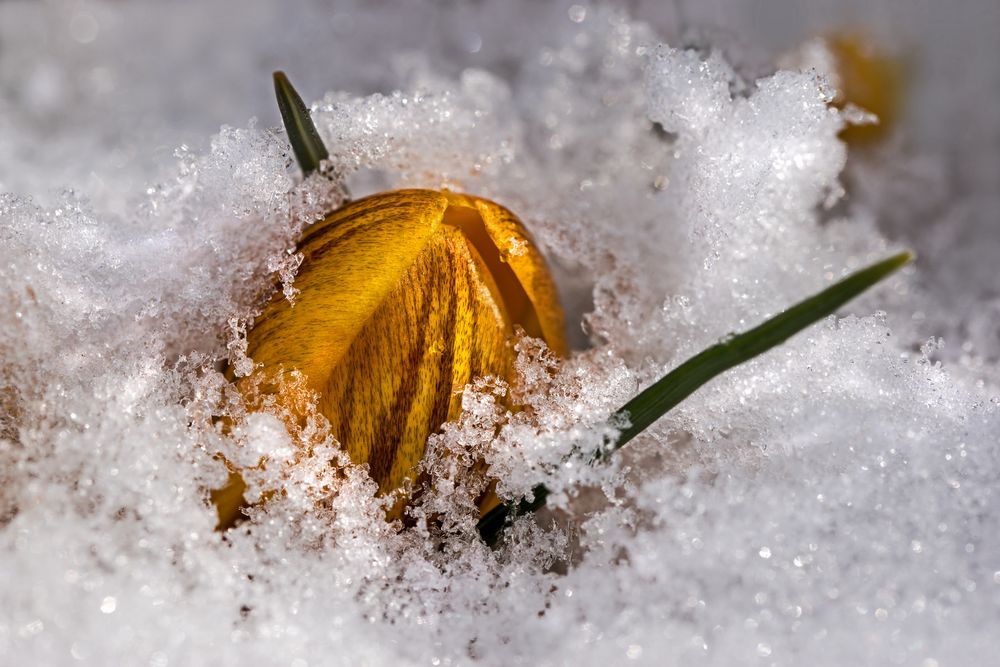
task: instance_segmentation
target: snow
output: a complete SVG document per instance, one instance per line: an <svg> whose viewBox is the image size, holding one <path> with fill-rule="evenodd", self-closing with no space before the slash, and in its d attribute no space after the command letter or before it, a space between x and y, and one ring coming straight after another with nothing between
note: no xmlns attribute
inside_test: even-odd
<svg viewBox="0 0 1000 667"><path fill-rule="evenodd" d="M940 9L904 2L860 3L849 17L829 2L752 4L631 2L631 11L571 2L401 3L203 3L15 2L0 3L0 478L0 656L12 664L439 664L968 665L992 661L1000 612L1000 479L996 254L999 70L990 50L1000 14L989 2ZM463 394L463 417L431 438L425 468L437 482L414 512L438 524L398 532L388 525L365 470L348 465L322 420L290 433L278 408L249 415L220 370L225 359L247 372L246 328L277 280L291 297L300 230L345 198L401 186L454 188L497 200L519 214L556 267L576 352L558 361L536 340L521 340L516 382L482 379ZM648 383L724 335L742 330L902 245L917 249L920 263L783 346L709 384L603 466L584 464L610 433L606 417ZM855 150L836 137L852 113L831 109L832 87L816 70L776 71L791 51L849 20L865 22L883 48L913 61L904 119L878 148ZM280 67L314 106L314 119L332 154L331 175L301 181L278 123L269 76ZM483 481L469 463L484 456L510 497L543 482L553 491L548 509L513 526L495 551L477 539L473 498ZM252 498L283 488L238 528L220 535L207 495L227 478L220 456L242 465L269 464L246 475ZM528 409L509 416L498 399L509 391ZM956 35L972 50L954 53Z"/></svg>

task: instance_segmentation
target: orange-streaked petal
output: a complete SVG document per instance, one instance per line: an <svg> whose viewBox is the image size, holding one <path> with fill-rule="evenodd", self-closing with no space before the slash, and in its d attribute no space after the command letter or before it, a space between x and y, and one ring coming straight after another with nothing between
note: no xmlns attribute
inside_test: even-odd
<svg viewBox="0 0 1000 667"><path fill-rule="evenodd" d="M445 225L437 231L406 273L359 332L331 375L320 397L319 409L331 422L334 433L355 463L366 463L382 494L402 487L423 456L428 436L438 431L444 422L457 418L460 410L459 392L476 377L491 374L508 378L513 364L512 332L502 305L495 302L492 281L481 259L474 255L459 232Z"/></svg>
<svg viewBox="0 0 1000 667"><path fill-rule="evenodd" d="M545 259L538 250L532 238L518 218L505 208L489 200L449 192L447 195L452 206L465 206L476 208L495 249L499 254L499 260L511 270L518 284L517 290L508 290L512 294L519 290L525 294L529 302L528 308L522 305L509 307L514 322L521 325L531 335L543 339L556 354L564 357L569 353L565 335L565 320L556 287ZM475 236L469 236L475 243Z"/></svg>
<svg viewBox="0 0 1000 667"><path fill-rule="evenodd" d="M248 356L272 371L282 364L286 370L298 369L307 377L310 388L322 391L328 378L360 331L409 269L439 226L447 201L439 192L415 190L390 192L356 201L336 211L320 223L308 229L299 247L304 259L294 284L299 293L292 307L280 293L275 296L255 323L248 337Z"/></svg>

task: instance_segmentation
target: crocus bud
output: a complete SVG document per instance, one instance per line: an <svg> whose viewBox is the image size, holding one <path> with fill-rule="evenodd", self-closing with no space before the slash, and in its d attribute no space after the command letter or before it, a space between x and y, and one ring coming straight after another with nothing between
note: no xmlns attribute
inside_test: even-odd
<svg viewBox="0 0 1000 667"><path fill-rule="evenodd" d="M521 222L507 209L483 198L429 190L400 190L373 195L342 207L306 231L298 247L304 258L294 284L298 292L293 305L279 291L265 308L248 335L248 352L269 386L279 375L300 372L308 389L319 396L317 410L329 420L334 434L355 464L366 464L382 495L400 488L423 456L428 436L461 413L461 390L477 377L490 375L510 379L515 359L513 344L517 328L546 342L556 354L566 355L564 319L554 283L545 262ZM238 509L231 496L226 507L219 492L212 496L220 510L221 525ZM237 386L247 394L260 383L260 375L237 380ZM479 502L483 513L497 503L490 493ZM403 508L398 504L389 517L398 518Z"/></svg>

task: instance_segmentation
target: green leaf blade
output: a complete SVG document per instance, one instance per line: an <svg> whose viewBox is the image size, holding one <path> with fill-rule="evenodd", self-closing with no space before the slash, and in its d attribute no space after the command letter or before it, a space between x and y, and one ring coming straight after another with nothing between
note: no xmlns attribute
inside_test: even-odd
<svg viewBox="0 0 1000 667"><path fill-rule="evenodd" d="M912 253L902 252L854 273L815 295L795 305L752 329L710 347L686 361L638 395L616 412L615 416L627 420L630 425L620 433L611 450L616 450L631 440L703 385L722 373L755 357L784 342L807 327L832 314L842 306L911 261Z"/></svg>
<svg viewBox="0 0 1000 667"><path fill-rule="evenodd" d="M748 331L728 338L692 357L636 396L612 415L611 420L625 420L628 424L604 455L622 447L706 383L728 370L766 352L822 319L832 314L843 305L913 260L911 252L902 252L855 272L815 295L804 300ZM482 517L477 525L481 537L489 546L495 544L508 520L535 510L543 504L548 492L543 485L534 488L534 501L509 502L499 505Z"/></svg>
<svg viewBox="0 0 1000 667"><path fill-rule="evenodd" d="M321 163L330 156L312 120L308 109L302 99L283 72L277 70L273 75L277 102L284 126L295 156L304 176L308 176L319 169Z"/></svg>

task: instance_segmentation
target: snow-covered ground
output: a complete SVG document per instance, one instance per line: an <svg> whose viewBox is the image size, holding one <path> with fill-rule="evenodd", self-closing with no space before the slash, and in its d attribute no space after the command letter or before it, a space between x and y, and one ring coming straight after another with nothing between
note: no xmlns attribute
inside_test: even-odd
<svg viewBox="0 0 1000 667"><path fill-rule="evenodd" d="M297 665L554 664L985 665L996 661L1000 620L1000 336L1000 113L1000 6L993 0L962 2L629 2L612 6L565 2L113 2L0 0L0 664ZM555 265L576 352L556 363L531 339L520 342L518 395L529 410L504 416L490 381L466 392L463 419L432 438L427 469L441 480L421 510L443 515L442 529L395 531L386 524L365 470L344 466L324 425L291 435L274 414L245 415L220 371L222 361L240 356L245 330L276 278L295 269L294 240L320 209L339 203L343 185L355 196L399 186L448 187L495 199L519 214ZM744 329L900 246L917 250L917 264L784 346L709 384L605 466L585 466L579 453L598 441L596 426L644 385L722 336ZM806 39L861 25L872 45L906 66L903 116L878 146L850 150L837 137L845 120L827 104L832 90L815 71L776 71ZM485 454L509 495L543 481L556 492L546 513L517 523L496 551L481 544L454 455L459 450ZM308 101L344 182L301 184L278 123L269 74L284 69ZM265 455L268 468L251 479L251 493L285 489L235 530L219 535L207 495L227 477L218 455L250 465Z"/></svg>

